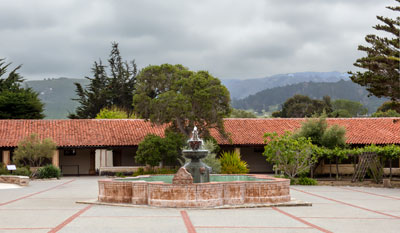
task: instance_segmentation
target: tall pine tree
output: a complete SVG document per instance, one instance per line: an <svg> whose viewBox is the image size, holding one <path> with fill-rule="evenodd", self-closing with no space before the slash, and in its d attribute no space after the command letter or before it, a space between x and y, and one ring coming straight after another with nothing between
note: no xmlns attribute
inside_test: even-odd
<svg viewBox="0 0 400 233"><path fill-rule="evenodd" d="M366 87L367 90L373 95L380 97L387 97L394 101L400 101L400 38L400 17L393 19L381 16L377 16L377 18L382 24L375 25L373 28L379 31L388 33L392 37L382 37L372 34L365 37L366 42L370 44L370 46L359 45L358 50L366 52L368 56L357 59L355 66L369 70L365 72L358 72L354 73L350 72L352 81ZM388 9L399 12L400 10L400 6L398 5L394 7L387 7ZM396 0L399 4L400 0Z"/></svg>
<svg viewBox="0 0 400 233"><path fill-rule="evenodd" d="M137 72L137 67L134 60L130 62L122 60L118 46L118 43L113 42L111 52L108 60L109 66L103 65L101 60L98 62L94 62L92 69L93 77L84 77L90 81L85 90L79 83L75 83L76 87L76 92L79 98L73 99L80 103L76 110L76 113L69 115L69 118L79 118L83 119L88 118L95 118L102 108L107 108L116 107L125 111L130 115L133 111L132 100L135 87ZM109 68L109 75L107 72L106 68Z"/></svg>
<svg viewBox="0 0 400 233"><path fill-rule="evenodd" d="M21 65L14 68L6 77L7 69L12 63L5 63L5 59L0 59L0 119L40 119L44 117L43 110L43 104L38 97L38 93L34 92L31 88L23 88L21 85L24 80L21 75L17 72Z"/></svg>

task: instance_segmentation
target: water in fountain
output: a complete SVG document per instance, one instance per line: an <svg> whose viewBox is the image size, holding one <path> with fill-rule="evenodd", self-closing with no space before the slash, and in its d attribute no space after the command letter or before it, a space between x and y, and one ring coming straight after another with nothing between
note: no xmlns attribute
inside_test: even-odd
<svg viewBox="0 0 400 233"><path fill-rule="evenodd" d="M188 142L190 149L181 151L186 158L192 160L183 166L188 172L192 175L194 183L200 183L209 182L210 180L209 174L212 169L200 160L208 155L208 150L202 149L202 145L203 141L199 138L198 134L197 127L194 128L191 139L188 140Z"/></svg>

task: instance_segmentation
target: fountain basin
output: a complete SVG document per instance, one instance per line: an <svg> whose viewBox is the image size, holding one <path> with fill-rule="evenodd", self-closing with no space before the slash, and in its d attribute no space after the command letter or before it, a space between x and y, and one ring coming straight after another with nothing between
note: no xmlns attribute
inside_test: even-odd
<svg viewBox="0 0 400 233"><path fill-rule="evenodd" d="M290 182L288 179L276 178L265 175L210 175L211 182L204 183L182 184L173 184L168 182L172 181L172 176L164 175L153 175L151 176L142 176L134 178L118 179L109 179L99 180L99 192L98 201L109 203L124 203L138 205L145 205L161 207L213 207L229 205L263 204L278 203L282 203L290 201L290 192L289 188Z"/></svg>

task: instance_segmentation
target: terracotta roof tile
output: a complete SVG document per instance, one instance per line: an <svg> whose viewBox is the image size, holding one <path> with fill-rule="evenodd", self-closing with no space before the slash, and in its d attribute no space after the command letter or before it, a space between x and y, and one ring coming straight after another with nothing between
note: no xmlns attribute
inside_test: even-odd
<svg viewBox="0 0 400 233"><path fill-rule="evenodd" d="M36 133L42 138L51 138L61 147L86 147L91 146L95 147L108 146L128 146L137 145L148 134L164 135L165 125L161 126L153 125L149 122L137 119L117 120L105 120L92 119L88 120L0 120L0 147L13 147L17 146L18 142L32 133ZM281 134L287 131L293 131L299 128L305 119L293 118L286 119L280 118L274 118L270 119L225 119L225 128L230 136L231 140L222 137L215 129L210 132L217 140L220 145L226 145L230 144L239 145L253 144L254 145L260 145L264 144L263 139L264 132L276 132ZM329 125L336 124L346 127L346 141L350 144L400 144L400 118L333 118L327 120Z"/></svg>

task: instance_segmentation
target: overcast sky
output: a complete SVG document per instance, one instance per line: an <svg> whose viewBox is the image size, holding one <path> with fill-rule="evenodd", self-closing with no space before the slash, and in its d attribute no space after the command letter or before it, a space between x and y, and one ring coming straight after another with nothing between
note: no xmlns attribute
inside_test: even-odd
<svg viewBox="0 0 400 233"><path fill-rule="evenodd" d="M14 65L23 64L20 72L28 80L60 77L81 78L90 74L90 69L94 61L99 59L106 60L109 54L112 41L119 42L122 55L125 60L135 59L140 68L165 63L182 64L192 70L207 70L220 79L237 78L243 79L264 77L275 74L308 71L337 71L344 72L355 69L352 64L356 59L364 54L357 51L357 45L363 43L365 34L377 32L371 27L378 23L375 15L395 16L386 6L396 4L394 0L207 0L144 0L140 1L126 0L46 0L0 0L0 58L5 58Z"/></svg>

